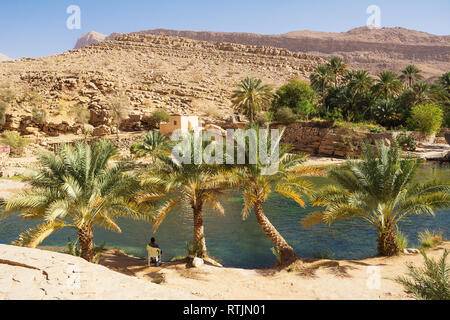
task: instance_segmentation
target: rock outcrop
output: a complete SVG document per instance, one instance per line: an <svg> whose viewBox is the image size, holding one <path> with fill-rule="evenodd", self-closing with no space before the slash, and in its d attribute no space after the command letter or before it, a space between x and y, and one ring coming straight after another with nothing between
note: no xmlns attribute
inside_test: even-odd
<svg viewBox="0 0 450 320"><path fill-rule="evenodd" d="M438 144L430 145L425 137L417 132L385 132L377 133L363 128L343 127L338 127L334 126L333 122L323 121L309 121L291 124L286 127L282 142L292 145L296 151L307 153L311 155L342 158L357 158L361 156L362 152L361 146L364 142L375 146L375 141L380 141L388 145L401 134L405 134L413 136L418 145L416 152L407 152L411 156L427 159L431 159L444 157L448 153L450 153L450 147L446 144ZM272 127L277 127L277 124Z"/></svg>
<svg viewBox="0 0 450 320"><path fill-rule="evenodd" d="M177 290L168 288L113 271L103 266L90 263L78 257L49 251L4 245L0 245L0 300L93 300L129 300L133 299L146 300L159 300L196 299L193 295Z"/></svg>

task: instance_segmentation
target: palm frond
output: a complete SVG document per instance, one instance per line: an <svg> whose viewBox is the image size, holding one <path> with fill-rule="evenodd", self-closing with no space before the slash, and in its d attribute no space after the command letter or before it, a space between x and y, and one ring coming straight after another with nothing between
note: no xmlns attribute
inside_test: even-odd
<svg viewBox="0 0 450 320"><path fill-rule="evenodd" d="M166 202L157 210L157 212L156 217L153 228L153 232L156 232L160 225L163 221L167 215L179 202L179 201L174 200L170 200Z"/></svg>
<svg viewBox="0 0 450 320"><path fill-rule="evenodd" d="M12 245L31 247L29 248L34 248L42 242L47 237L55 231L68 226L62 221L55 220L55 221L44 222L33 229L30 229L20 235L19 234L19 239L13 242Z"/></svg>

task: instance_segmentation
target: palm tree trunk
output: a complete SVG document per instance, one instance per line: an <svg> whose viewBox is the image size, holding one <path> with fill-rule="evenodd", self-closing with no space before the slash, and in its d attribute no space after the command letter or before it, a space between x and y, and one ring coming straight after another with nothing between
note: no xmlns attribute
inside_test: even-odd
<svg viewBox="0 0 450 320"><path fill-rule="evenodd" d="M94 250L93 235L93 228L90 224L86 224L81 227L83 228L78 229L78 238L81 248L81 258L93 263L95 254Z"/></svg>
<svg viewBox="0 0 450 320"><path fill-rule="evenodd" d="M254 212L256 216L258 223L266 234L274 244L280 254L281 264L284 265L288 265L298 259L298 257L293 249L271 223L265 215L263 210L262 201L257 201L254 206Z"/></svg>
<svg viewBox="0 0 450 320"><path fill-rule="evenodd" d="M194 206L193 205L194 223L194 248L196 252L198 257L202 258L206 258L207 256L206 240L205 239L203 221L202 204L198 204Z"/></svg>
<svg viewBox="0 0 450 320"><path fill-rule="evenodd" d="M378 233L378 247L377 247L379 255L384 256L392 256L398 254L399 250L396 239L396 234L392 225L393 224L388 224L383 230L379 230Z"/></svg>

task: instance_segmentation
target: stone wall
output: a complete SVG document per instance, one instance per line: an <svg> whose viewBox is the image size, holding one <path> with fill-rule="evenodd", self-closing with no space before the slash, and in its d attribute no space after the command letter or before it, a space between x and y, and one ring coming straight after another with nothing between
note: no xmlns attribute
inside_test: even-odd
<svg viewBox="0 0 450 320"><path fill-rule="evenodd" d="M316 155L334 157L359 157L361 154L361 143L366 143L373 144L377 141L384 141L387 143L395 137L395 133L377 133L367 132L358 129L345 127L335 127L332 122L322 121L311 121L309 122L300 122L288 125L286 128L285 133L282 139L282 143L287 143L292 145L296 151L304 152L312 155ZM276 125L272 127L281 127L281 125Z"/></svg>

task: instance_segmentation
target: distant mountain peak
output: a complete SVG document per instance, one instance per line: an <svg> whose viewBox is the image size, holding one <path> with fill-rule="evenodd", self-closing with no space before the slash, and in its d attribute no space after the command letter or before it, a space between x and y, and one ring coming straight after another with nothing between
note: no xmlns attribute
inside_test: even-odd
<svg viewBox="0 0 450 320"><path fill-rule="evenodd" d="M95 31L91 31L79 37L74 49L79 49L86 46L93 44L94 44L107 40L114 40L114 38L118 35L120 35L120 33L115 33L117 32L112 33L108 36Z"/></svg>

